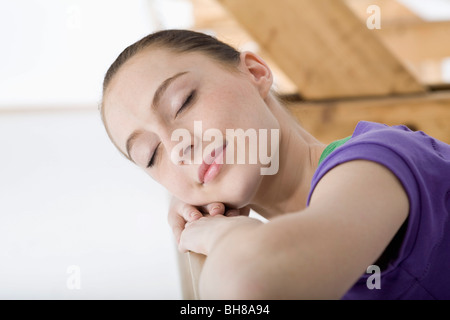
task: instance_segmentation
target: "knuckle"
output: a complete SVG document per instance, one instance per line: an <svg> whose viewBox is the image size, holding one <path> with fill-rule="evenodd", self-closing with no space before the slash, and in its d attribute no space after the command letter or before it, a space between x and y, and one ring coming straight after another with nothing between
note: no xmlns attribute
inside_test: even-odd
<svg viewBox="0 0 450 320"><path fill-rule="evenodd" d="M224 214L225 210L225 208L224 204L220 203L212 203L207 206L208 213L212 214L213 215Z"/></svg>
<svg viewBox="0 0 450 320"><path fill-rule="evenodd" d="M215 203L211 205L211 209L213 210L215 209L220 210L224 210L225 208L224 204L220 203Z"/></svg>

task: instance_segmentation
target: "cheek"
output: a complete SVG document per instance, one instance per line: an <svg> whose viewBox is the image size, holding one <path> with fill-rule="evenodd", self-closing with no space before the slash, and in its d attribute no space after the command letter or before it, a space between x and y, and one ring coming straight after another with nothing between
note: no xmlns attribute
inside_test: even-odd
<svg viewBox="0 0 450 320"><path fill-rule="evenodd" d="M238 85L230 86L231 85L226 83L218 90L215 88L203 95L201 101L202 105L196 116L200 119L207 120L209 119L214 120L219 124L227 124L231 129L233 124L238 123L242 123L244 119L251 118L254 111L255 101L252 100L253 96L243 91L246 88L242 88Z"/></svg>
<svg viewBox="0 0 450 320"><path fill-rule="evenodd" d="M181 199L180 197L187 188L187 182L183 175L178 173L176 169L172 168L163 168L159 173L155 180L163 186L173 195Z"/></svg>
<svg viewBox="0 0 450 320"><path fill-rule="evenodd" d="M186 203L194 205L200 205L204 203L205 197L198 193L197 190L199 187L197 183L193 179L189 177L187 172L183 170L188 168L179 167L175 165L167 165L159 171L157 177L154 178L157 182L161 184L169 193L178 199Z"/></svg>

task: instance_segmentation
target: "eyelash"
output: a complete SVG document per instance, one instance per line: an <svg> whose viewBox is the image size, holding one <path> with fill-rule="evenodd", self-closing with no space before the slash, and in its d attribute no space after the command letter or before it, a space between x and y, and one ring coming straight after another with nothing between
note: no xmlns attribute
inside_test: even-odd
<svg viewBox="0 0 450 320"><path fill-rule="evenodd" d="M176 117L179 114L187 107L192 103L195 97L196 92L193 90L186 99L185 101L178 111L177 110ZM159 147L159 143L148 163L147 168L149 168L153 167L157 154Z"/></svg>
<svg viewBox="0 0 450 320"><path fill-rule="evenodd" d="M177 110L176 116L177 116L187 107L192 103L195 97L197 91L193 90L186 99L185 101L178 111Z"/></svg>
<svg viewBox="0 0 450 320"><path fill-rule="evenodd" d="M153 167L155 161L155 157L156 158L159 146L159 143L155 150L147 166L147 168L149 168Z"/></svg>

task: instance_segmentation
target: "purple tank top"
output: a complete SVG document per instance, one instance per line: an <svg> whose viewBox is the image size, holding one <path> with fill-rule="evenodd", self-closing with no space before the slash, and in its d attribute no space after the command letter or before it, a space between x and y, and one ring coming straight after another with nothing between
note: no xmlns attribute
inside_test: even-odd
<svg viewBox="0 0 450 320"><path fill-rule="evenodd" d="M388 168L400 181L409 198L410 209L405 228L405 232L399 249L379 275L380 289L368 285L368 279L373 273L364 273L348 292L344 295L343 299L407 299L411 300L426 299L450 299L450 145L433 138L420 131L413 132L405 126L388 126L376 123L361 121L356 127L351 139L336 149L320 164L313 177L307 203L309 204L312 193L319 180L332 168L344 162L360 159L374 161Z"/></svg>

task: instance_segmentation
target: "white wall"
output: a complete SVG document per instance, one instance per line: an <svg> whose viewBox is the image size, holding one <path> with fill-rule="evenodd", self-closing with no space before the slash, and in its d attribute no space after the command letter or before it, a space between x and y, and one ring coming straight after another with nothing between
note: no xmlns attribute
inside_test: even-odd
<svg viewBox="0 0 450 320"><path fill-rule="evenodd" d="M145 174L118 153L109 142L96 111L66 111L57 113L21 114L3 114L0 119L0 144L1 148L0 179L0 298L74 299L78 298L149 299L181 299L176 258L171 232L166 222L167 202L167 193ZM78 265L81 276L81 290L69 290L67 282L73 274L66 271L70 265Z"/></svg>

